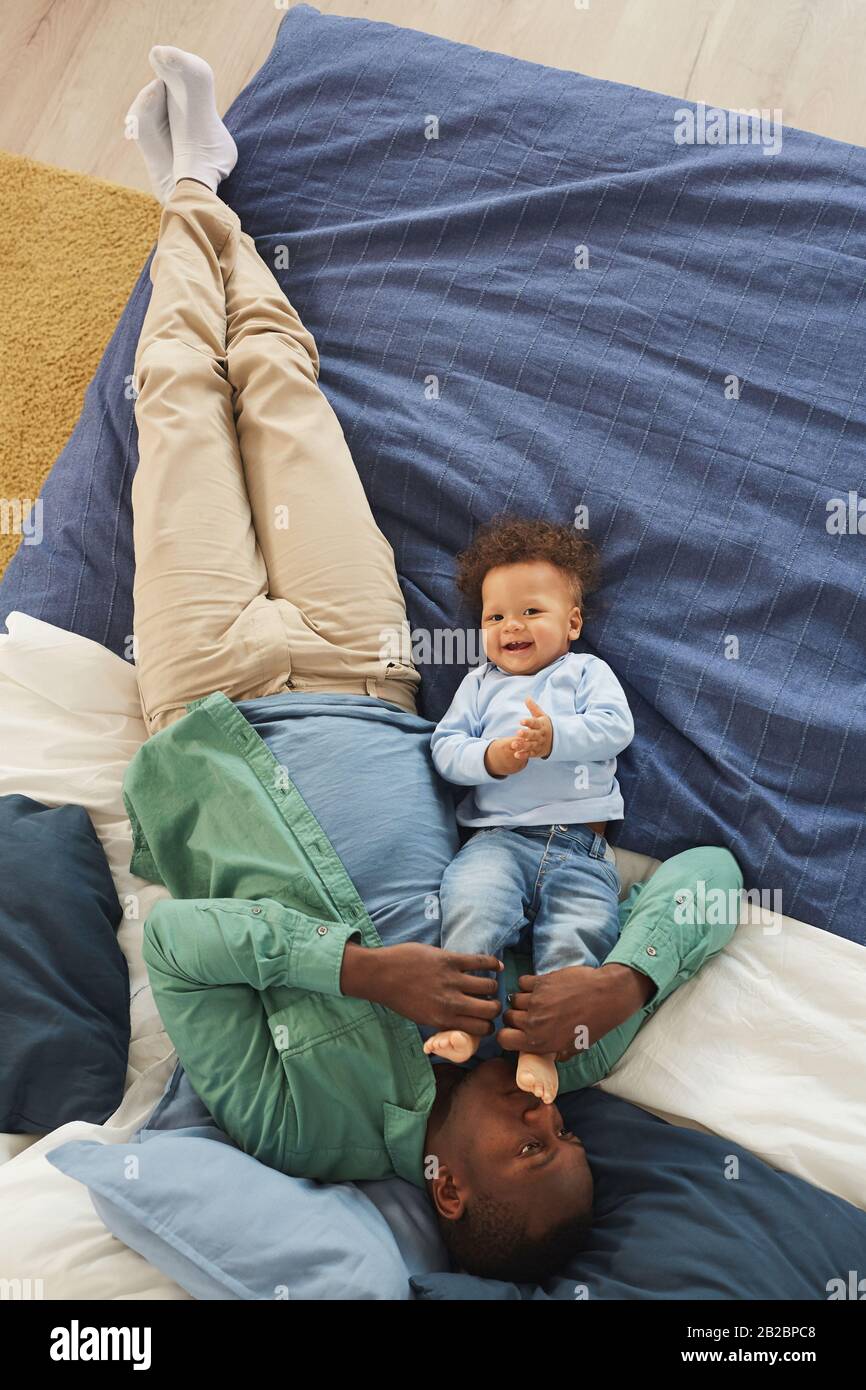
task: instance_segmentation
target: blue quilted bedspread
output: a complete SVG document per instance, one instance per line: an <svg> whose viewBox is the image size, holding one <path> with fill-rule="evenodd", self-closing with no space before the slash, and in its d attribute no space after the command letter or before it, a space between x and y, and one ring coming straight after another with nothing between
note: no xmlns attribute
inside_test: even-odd
<svg viewBox="0 0 866 1390"><path fill-rule="evenodd" d="M505 508L567 522L584 517L603 554L605 583L587 621L585 646L612 664L630 696L638 735L619 765L627 812L618 843L662 857L698 842L727 844L742 862L748 886L779 892L782 911L866 943L864 624L866 536L857 533L857 500L865 495L866 151L787 128L778 153L756 144L677 144L680 101L446 42L411 30L321 15L305 5L286 14L272 54L227 117L241 152L236 172L222 188L317 339L322 359L321 383L341 420L378 521L394 548L413 630L430 632L474 624L453 591L453 559L480 521ZM143 272L88 393L81 420L43 490L45 541L21 547L0 588L0 615L17 608L124 652L132 629L130 484L138 459L128 379L150 287ZM441 716L466 667L422 655L424 715Z"/></svg>

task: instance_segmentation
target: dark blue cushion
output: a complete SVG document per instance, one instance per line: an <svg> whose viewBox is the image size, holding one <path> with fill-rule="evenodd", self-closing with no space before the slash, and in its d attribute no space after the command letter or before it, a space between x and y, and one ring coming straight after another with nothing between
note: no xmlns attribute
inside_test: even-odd
<svg viewBox="0 0 866 1390"><path fill-rule="evenodd" d="M48 1162L87 1186L96 1211L115 1236L177 1282L197 1299L401 1300L411 1297L407 1269L384 1217L353 1183L324 1183L289 1176L256 1160L233 1144L180 1129L167 1134L145 1132L146 1143L109 1144L72 1140L49 1152ZM131 1160L138 1180L130 1181Z"/></svg>
<svg viewBox="0 0 866 1390"><path fill-rule="evenodd" d="M849 1269L863 1270L866 1259L866 1214L839 1197L830 1195L797 1177L774 1170L741 1147L722 1138L675 1126L595 1088L562 1096L558 1105L567 1124L585 1143L595 1182L595 1218L586 1247L561 1275L541 1288L502 1283L452 1273L414 1276L415 1293L425 1299L574 1299L827 1300L829 1281L846 1277Z"/></svg>
<svg viewBox="0 0 866 1390"><path fill-rule="evenodd" d="M128 971L115 935L123 915L102 847L85 808L73 804L50 808L22 795L0 796L0 1132L45 1132L74 1119L102 1124L122 1101L130 1034Z"/></svg>
<svg viewBox="0 0 866 1390"><path fill-rule="evenodd" d="M747 886L780 889L786 913L866 943L866 865L861 768L866 764L866 721L858 717L865 673L862 536L827 532L827 503L863 488L862 441L866 420L861 328L865 250L866 150L787 128L778 154L755 145L677 145L674 135L683 101L458 45L416 31L329 16L302 5L287 12L269 58L227 115L241 158L222 189L316 338L322 359L321 384L340 418L378 522L393 546L413 630L434 633L478 621L455 597L452 559L484 518L505 507L568 523L582 503L603 550L606 586L587 624L585 647L611 663L627 689L638 731L619 768L627 813L619 843L664 858L698 842L727 844L743 867ZM80 421L44 490L44 543L20 547L0 588L0 620L14 607L127 653L132 626L131 481L139 460L128 381L150 290L143 272L92 385ZM437 651L421 656L424 716L439 719L467 667ZM575 247L587 245L589 268L575 269ZM739 398L724 389L731 373L740 380Z"/></svg>

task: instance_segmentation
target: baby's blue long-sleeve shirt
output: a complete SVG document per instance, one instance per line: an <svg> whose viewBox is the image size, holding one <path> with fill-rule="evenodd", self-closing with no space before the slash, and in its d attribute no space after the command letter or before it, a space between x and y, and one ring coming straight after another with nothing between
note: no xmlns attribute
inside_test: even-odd
<svg viewBox="0 0 866 1390"><path fill-rule="evenodd" d="M633 739L634 725L625 695L610 666L593 655L569 652L533 675L508 674L489 661L471 670L463 680L449 708L431 736L431 754L436 769L446 781L472 788L456 809L457 822L467 826L558 823L571 824L622 819L625 809L616 776L616 758ZM484 766L485 749L493 739L514 736L530 712L524 701L531 697L553 721L553 745L548 759L531 758L522 771L502 778L493 777Z"/></svg>

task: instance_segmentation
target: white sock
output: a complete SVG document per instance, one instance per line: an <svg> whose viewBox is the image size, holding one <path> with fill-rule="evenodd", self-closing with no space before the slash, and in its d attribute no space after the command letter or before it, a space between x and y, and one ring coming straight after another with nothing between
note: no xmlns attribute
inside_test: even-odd
<svg viewBox="0 0 866 1390"><path fill-rule="evenodd" d="M144 87L131 105L125 119L125 133L127 138L135 140L146 165L154 194L161 203L165 204L174 187L173 152L168 116L166 87L162 79L157 78Z"/></svg>
<svg viewBox="0 0 866 1390"><path fill-rule="evenodd" d="M170 46L156 46L150 50L149 60L154 70L165 83L173 156L173 174L176 181L184 177L193 178L205 184L216 192L219 182L230 173L237 160L237 146L216 110L213 71L202 58Z"/></svg>

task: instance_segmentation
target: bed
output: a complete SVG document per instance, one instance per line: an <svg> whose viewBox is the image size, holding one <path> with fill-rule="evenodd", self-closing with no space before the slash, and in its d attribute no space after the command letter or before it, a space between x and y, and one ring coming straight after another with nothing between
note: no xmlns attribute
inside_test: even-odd
<svg viewBox="0 0 866 1390"><path fill-rule="evenodd" d="M798 1202L825 1244L809 1256L784 1243L733 1183L730 1212L759 1242L753 1283L735 1293L723 1257L695 1266L688 1223L666 1248L675 1277L624 1280L617 1214L636 1174L611 1163L604 1172L610 1209L585 1279L593 1297L824 1296L835 1265L854 1269L866 1250L865 1113L863 864L863 566L848 496L862 490L863 373L854 339L862 319L866 151L786 128L781 149L675 144L676 100L502 57L387 25L327 17L304 5L286 14L270 57L227 115L241 158L223 189L316 337L323 362L321 383L340 417L378 521L393 546L414 634L472 625L453 597L453 558L479 521L506 508L588 523L602 546L606 581L584 644L610 662L626 686L639 733L620 765L628 814L616 848L624 890L669 855L696 842L728 844L765 902L748 906L732 946L658 1012L608 1079L576 1104L589 1134L654 1123L647 1140L703 1185L732 1148L768 1203ZM155 1156L170 1142L211 1144L205 1116L173 1113L182 1079L152 1000L140 956L141 923L162 889L132 879L119 780L143 733L128 646L132 628L130 483L138 462L128 378L149 290L145 267L88 392L80 422L43 489L44 544L20 548L0 586L1 793L86 809L104 851L121 910L117 939L130 976L130 1045L119 1107L97 1123L74 1118L45 1134L7 1135L0 1177L0 1277L22 1278L39 1269L53 1297L275 1297L248 1275L223 1271L212 1251L190 1270L162 1230L118 1240L117 1202L70 1172L72 1145L92 1166L133 1144ZM449 1273L405 1194L362 1191L337 1213L356 1259L321 1265L323 1297L511 1297L532 1292L465 1288ZM439 717L467 667L419 647L425 716ZM834 499L845 499L848 530L833 529ZM545 1295L575 1298L571 1273ZM161 1135L147 1128L170 1112Z"/></svg>

